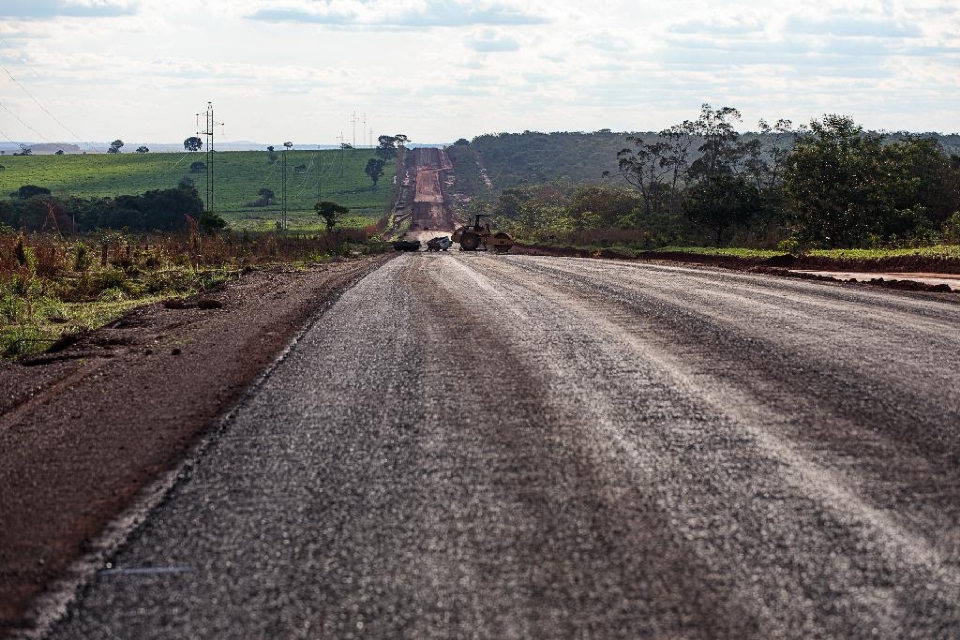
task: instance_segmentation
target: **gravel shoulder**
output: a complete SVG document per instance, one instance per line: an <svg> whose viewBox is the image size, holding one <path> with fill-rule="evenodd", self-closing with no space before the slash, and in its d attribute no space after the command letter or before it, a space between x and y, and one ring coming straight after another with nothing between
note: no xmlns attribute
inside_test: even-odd
<svg viewBox="0 0 960 640"><path fill-rule="evenodd" d="M20 362L0 362L0 591L0 636L36 624L28 605L55 583L69 578L71 563L92 551L100 534L113 519L130 507L157 478L173 469L212 426L233 405L315 315L361 277L390 259L386 256L315 266L304 269L278 268L250 272L175 309L157 305L140 308L104 328L88 334L64 350Z"/></svg>

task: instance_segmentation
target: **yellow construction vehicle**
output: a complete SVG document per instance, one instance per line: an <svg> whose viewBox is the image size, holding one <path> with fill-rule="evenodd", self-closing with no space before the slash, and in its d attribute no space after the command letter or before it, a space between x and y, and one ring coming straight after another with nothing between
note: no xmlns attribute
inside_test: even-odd
<svg viewBox="0 0 960 640"><path fill-rule="evenodd" d="M513 237L504 232L492 233L489 222L481 225L481 218L490 217L485 214L477 214L473 225L465 225L455 230L452 236L452 241L460 244L461 250L465 251L488 250L491 246L496 253L507 253L514 243Z"/></svg>

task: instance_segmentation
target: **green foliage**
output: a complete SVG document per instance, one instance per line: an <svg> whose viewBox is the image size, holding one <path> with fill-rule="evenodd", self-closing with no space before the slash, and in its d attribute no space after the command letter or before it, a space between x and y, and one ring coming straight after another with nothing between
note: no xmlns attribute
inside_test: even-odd
<svg viewBox="0 0 960 640"><path fill-rule="evenodd" d="M202 231L206 233L214 233L225 229L228 225L227 221L215 212L204 211L200 217L199 224Z"/></svg>
<svg viewBox="0 0 960 640"><path fill-rule="evenodd" d="M943 241L947 243L960 245L960 212L955 212L945 223L943 229Z"/></svg>
<svg viewBox="0 0 960 640"><path fill-rule="evenodd" d="M926 242L934 240L950 215L960 207L960 174L936 141L915 136L906 136L896 141L886 143L883 135L864 131L847 116L827 115L820 121L812 120L809 132L798 139L796 147L787 160L785 187L791 202L793 224L800 240L822 247L861 247L905 241Z"/></svg>
<svg viewBox="0 0 960 640"><path fill-rule="evenodd" d="M735 129L741 113L730 106L716 109L705 103L696 119L686 120L657 133L615 134L607 130L592 133L535 133L487 135L448 148L460 201L493 200L499 224L521 237L542 238L583 231L626 227L643 231L644 242L649 246L666 243L737 243L794 250L824 247L918 246L956 237L960 230L956 215L960 208L960 136L867 133L846 116L827 116L795 131L790 120L759 121L759 132L742 134ZM605 194L596 203L589 188L616 176L637 190L633 202Z"/></svg>
<svg viewBox="0 0 960 640"><path fill-rule="evenodd" d="M397 140L395 136L382 135L378 137L378 146L376 150L376 153L379 158L385 160L389 160L396 157L397 153L397 148L396 144Z"/></svg>
<svg viewBox="0 0 960 640"><path fill-rule="evenodd" d="M22 185L17 191L15 195L20 199L28 199L40 195L50 195L51 193L50 189L33 185Z"/></svg>
<svg viewBox="0 0 960 640"><path fill-rule="evenodd" d="M151 191L138 195L125 195L114 198L71 198L64 200L50 196L41 196L23 200L0 201L0 221L12 227L26 229L30 231L44 231L53 223L59 229L74 229L81 232L107 228L120 229L126 228L139 231L157 230L170 231L186 228L188 224L187 215L198 219L203 211L203 204L194 188L186 185L177 188Z"/></svg>
<svg viewBox="0 0 960 640"><path fill-rule="evenodd" d="M349 208L340 205L334 202L328 201L321 201L316 203L315 208L317 215L324 219L326 226L328 232L332 231L342 217L349 212Z"/></svg>
<svg viewBox="0 0 960 640"><path fill-rule="evenodd" d="M75 248L75 255L73 269L79 272L83 272L89 270L93 265L94 257L92 249L82 242L78 242Z"/></svg>
<svg viewBox="0 0 960 640"><path fill-rule="evenodd" d="M203 146L203 140L196 136L192 136L185 139L183 145L185 150L191 152L195 152L200 150Z"/></svg>
<svg viewBox="0 0 960 640"><path fill-rule="evenodd" d="M370 158L367 163L365 170L366 175L369 176L373 184L375 189L380 178L384 173L385 160L381 158Z"/></svg>
<svg viewBox="0 0 960 640"><path fill-rule="evenodd" d="M706 178L698 182L691 188L686 201L685 212L691 221L708 229L712 234L712 240L717 247L722 245L726 234L732 227L744 224L762 210L760 190L740 176L720 173Z"/></svg>

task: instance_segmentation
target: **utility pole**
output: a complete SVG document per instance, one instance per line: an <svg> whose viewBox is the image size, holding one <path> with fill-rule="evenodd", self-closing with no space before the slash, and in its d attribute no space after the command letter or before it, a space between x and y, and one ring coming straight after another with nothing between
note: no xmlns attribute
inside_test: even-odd
<svg viewBox="0 0 960 640"><path fill-rule="evenodd" d="M282 177L282 186L281 190L282 196L282 219L281 226L284 231L288 226L288 211L287 188L287 151L293 147L293 143L289 141L283 143L284 149L282 153L281 171Z"/></svg>
<svg viewBox="0 0 960 640"><path fill-rule="evenodd" d="M206 138L206 211L212 211L215 205L214 198L214 174L213 170L214 138L214 132L215 126L219 126L223 127L224 123L215 122L212 102L208 102L205 117L205 130L197 132L198 136L203 134ZM197 114L198 124L200 114Z"/></svg>
<svg viewBox="0 0 960 640"><path fill-rule="evenodd" d="M321 145L317 145L317 163L318 167L317 176L317 202L320 202L322 199L322 157Z"/></svg>
<svg viewBox="0 0 960 640"><path fill-rule="evenodd" d="M351 120L353 127L352 144L353 148L356 148L356 133L357 115L354 110Z"/></svg>

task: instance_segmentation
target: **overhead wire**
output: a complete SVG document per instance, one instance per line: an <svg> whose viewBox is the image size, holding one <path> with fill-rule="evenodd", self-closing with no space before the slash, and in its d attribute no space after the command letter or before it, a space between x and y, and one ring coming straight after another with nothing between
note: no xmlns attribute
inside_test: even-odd
<svg viewBox="0 0 960 640"><path fill-rule="evenodd" d="M97 149L90 141L85 141L68 126L40 102L10 71L6 66L0 65L3 70L11 80L15 84L48 116L55 122L72 136L75 141L89 149ZM45 142L51 142L47 138L25 123L17 116L11 112L22 124L41 137ZM25 59L22 63L37 77L41 77ZM11 49L15 49L9 42L0 36L0 42Z"/></svg>
<svg viewBox="0 0 960 640"><path fill-rule="evenodd" d="M33 127L25 122L22 118L8 108L4 103L0 102L0 108L4 109L7 112L17 120L22 125L34 133L38 136L45 142L49 142L51 141Z"/></svg>

